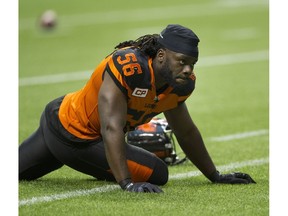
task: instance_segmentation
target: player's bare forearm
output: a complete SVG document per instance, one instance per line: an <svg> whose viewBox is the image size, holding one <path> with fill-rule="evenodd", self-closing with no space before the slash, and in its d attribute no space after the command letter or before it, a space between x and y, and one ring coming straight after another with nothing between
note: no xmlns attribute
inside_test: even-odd
<svg viewBox="0 0 288 216"><path fill-rule="evenodd" d="M196 126L192 129L191 129L189 134L182 136L177 136L177 138L178 142L185 153L192 163L208 178L210 177L213 172L215 172L216 169L214 164L205 146L201 135L199 131Z"/></svg>
<svg viewBox="0 0 288 216"><path fill-rule="evenodd" d="M216 171L215 166L205 146L201 135L197 127L192 120L186 107L185 102L175 109L167 111L164 113L167 120L177 138L177 140L183 150L187 156L196 167L208 178L212 173Z"/></svg>
<svg viewBox="0 0 288 216"><path fill-rule="evenodd" d="M107 160L115 178L118 183L122 180L130 177L130 174L127 166L126 157L126 150L124 136L123 132L120 129L116 130L111 128L107 128L107 129L102 130L102 135L105 146L105 151L107 159Z"/></svg>
<svg viewBox="0 0 288 216"><path fill-rule="evenodd" d="M101 133L104 143L105 147L105 151L108 162L114 176L117 182L130 177L126 160L126 146L123 129L126 123L127 105L126 98L120 90L116 85L112 79L106 72L102 86L99 93L98 100L99 101L98 108L101 126Z"/></svg>

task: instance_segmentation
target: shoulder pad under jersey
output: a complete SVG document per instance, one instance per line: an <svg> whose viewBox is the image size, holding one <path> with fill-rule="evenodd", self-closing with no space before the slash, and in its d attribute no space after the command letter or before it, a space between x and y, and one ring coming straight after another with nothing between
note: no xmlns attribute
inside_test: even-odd
<svg viewBox="0 0 288 216"><path fill-rule="evenodd" d="M151 76L148 64L148 57L141 53L139 49L133 48L127 48L123 49L120 49L115 52L112 56L112 60L116 70L117 70L119 74L121 74L122 79L124 79L127 85L132 89L136 87L141 88L151 88ZM109 70L112 70L111 66Z"/></svg>

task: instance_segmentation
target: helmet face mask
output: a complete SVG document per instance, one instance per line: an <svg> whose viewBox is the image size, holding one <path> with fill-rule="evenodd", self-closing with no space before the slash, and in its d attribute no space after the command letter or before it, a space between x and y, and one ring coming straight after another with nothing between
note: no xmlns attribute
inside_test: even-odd
<svg viewBox="0 0 288 216"><path fill-rule="evenodd" d="M127 135L126 140L128 144L140 147L154 154L161 159L168 165L175 165L184 162L186 158L180 160L176 153L175 143L172 130L165 119L158 118L154 118L149 122L139 126L133 131L128 132Z"/></svg>

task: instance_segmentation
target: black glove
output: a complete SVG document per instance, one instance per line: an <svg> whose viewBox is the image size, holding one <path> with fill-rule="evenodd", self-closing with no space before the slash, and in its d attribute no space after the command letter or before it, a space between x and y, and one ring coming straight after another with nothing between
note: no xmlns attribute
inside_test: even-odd
<svg viewBox="0 0 288 216"><path fill-rule="evenodd" d="M147 182L143 182L133 183L129 177L128 179L122 180L119 184L122 189L129 192L140 192L155 193L159 193L164 192L156 185L154 185Z"/></svg>
<svg viewBox="0 0 288 216"><path fill-rule="evenodd" d="M220 174L219 171L215 171L210 177L212 178L208 178L214 183L218 183L235 184L243 184L256 183L250 176L249 174L245 174L245 173L238 172L227 174Z"/></svg>

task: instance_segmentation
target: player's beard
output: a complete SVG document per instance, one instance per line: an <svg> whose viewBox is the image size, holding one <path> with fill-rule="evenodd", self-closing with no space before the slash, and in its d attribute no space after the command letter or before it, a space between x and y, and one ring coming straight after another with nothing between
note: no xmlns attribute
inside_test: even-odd
<svg viewBox="0 0 288 216"><path fill-rule="evenodd" d="M166 83L173 87L175 87L177 84L175 78L174 80L172 69L171 71L170 66L168 62L166 61L162 67L159 71L160 76L163 78Z"/></svg>

